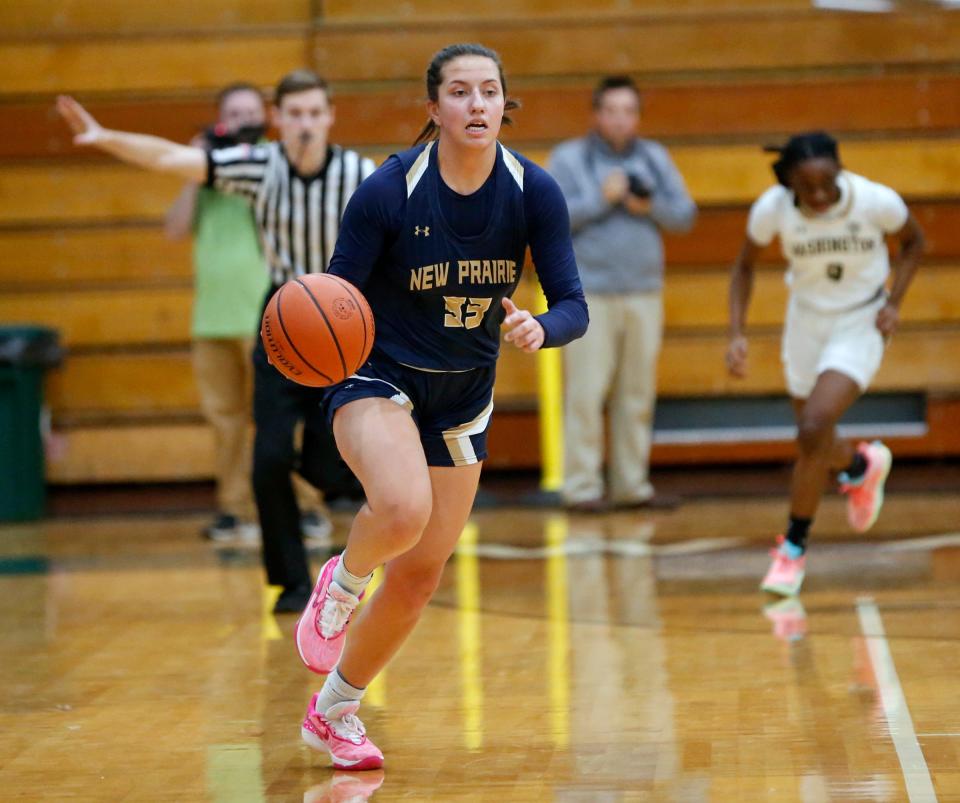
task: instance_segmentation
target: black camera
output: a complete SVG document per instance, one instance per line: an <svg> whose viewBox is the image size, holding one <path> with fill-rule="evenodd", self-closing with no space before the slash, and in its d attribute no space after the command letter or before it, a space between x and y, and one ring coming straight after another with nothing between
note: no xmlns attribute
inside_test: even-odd
<svg viewBox="0 0 960 803"><path fill-rule="evenodd" d="M225 125L220 122L207 128L204 132L204 137L209 148L214 149L228 148L240 144L255 144L262 139L266 131L266 125L248 125L242 126L234 131L229 131Z"/></svg>
<svg viewBox="0 0 960 803"><path fill-rule="evenodd" d="M633 195L642 198L649 198L651 194L651 189L638 175L631 173L627 173L628 185L629 192Z"/></svg>

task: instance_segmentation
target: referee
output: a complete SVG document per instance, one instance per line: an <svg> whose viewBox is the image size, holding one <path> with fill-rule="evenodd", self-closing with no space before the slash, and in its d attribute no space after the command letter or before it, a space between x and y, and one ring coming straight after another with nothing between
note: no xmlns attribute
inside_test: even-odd
<svg viewBox="0 0 960 803"><path fill-rule="evenodd" d="M281 141L257 145L242 145L209 152L153 136L105 129L72 97L58 97L57 108L73 131L75 144L94 146L122 160L152 170L173 174L246 199L251 203L272 285L266 300L286 281L302 274L325 271L332 255L345 205L361 181L375 169L372 161L327 140L335 116L326 82L310 70L297 70L285 76L277 86L271 113ZM269 584L283 586L274 612L300 612L309 598L313 583L301 532L300 515L290 474L294 470L329 495L349 494L357 483L338 456L332 435L320 411L323 390L291 383L270 366L258 337L254 355L254 417L255 427L253 485L263 538L264 563ZM302 453L295 453L295 430L303 422Z"/></svg>

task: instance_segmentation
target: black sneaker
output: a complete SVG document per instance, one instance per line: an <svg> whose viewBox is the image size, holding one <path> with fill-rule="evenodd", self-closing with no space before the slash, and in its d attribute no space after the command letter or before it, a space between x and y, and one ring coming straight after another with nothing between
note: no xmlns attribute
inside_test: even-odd
<svg viewBox="0 0 960 803"><path fill-rule="evenodd" d="M231 541L237 538L239 530L239 522L237 518L230 514L220 513L213 523L202 530L203 537L216 542Z"/></svg>
<svg viewBox="0 0 960 803"><path fill-rule="evenodd" d="M291 588L284 588L277 600L273 609L273 613L293 613L300 614L306 607L312 592L312 587L304 585Z"/></svg>

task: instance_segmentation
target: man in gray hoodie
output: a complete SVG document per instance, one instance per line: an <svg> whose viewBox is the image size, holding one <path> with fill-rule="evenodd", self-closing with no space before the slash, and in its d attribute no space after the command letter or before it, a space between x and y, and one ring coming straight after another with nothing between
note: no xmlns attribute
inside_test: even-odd
<svg viewBox="0 0 960 803"><path fill-rule="evenodd" d="M661 230L686 231L692 226L697 211L666 149L658 143L638 138L641 104L640 92L630 77L608 77L601 80L593 94L594 130L585 137L561 143L551 155L549 169L561 187L569 208L574 249L591 313L591 324L585 337L565 347L565 482L562 496L567 506L580 511L600 511L609 506L654 506L657 501L648 474L656 384L656 367L662 338L664 254ZM606 488L603 475L604 440L603 411L606 403L609 409L610 429L609 482Z"/></svg>

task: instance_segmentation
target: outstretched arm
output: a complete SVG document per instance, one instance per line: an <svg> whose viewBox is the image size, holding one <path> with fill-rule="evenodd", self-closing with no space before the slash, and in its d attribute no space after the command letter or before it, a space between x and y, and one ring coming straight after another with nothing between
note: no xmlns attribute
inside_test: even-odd
<svg viewBox="0 0 960 803"><path fill-rule="evenodd" d="M84 107L71 97L61 95L57 100L57 110L73 131L75 145L93 146L129 163L151 170L178 175L189 181L200 182L205 181L207 169L207 156L202 149L182 145L159 137L104 129Z"/></svg>
<svg viewBox="0 0 960 803"><path fill-rule="evenodd" d="M747 236L731 271L729 295L729 333L730 339L726 354L726 362L729 373L735 377L742 378L747 375L747 341L744 330L749 303L752 292L754 275L754 265L761 248Z"/></svg>

